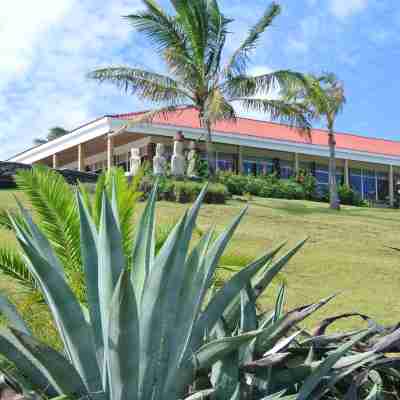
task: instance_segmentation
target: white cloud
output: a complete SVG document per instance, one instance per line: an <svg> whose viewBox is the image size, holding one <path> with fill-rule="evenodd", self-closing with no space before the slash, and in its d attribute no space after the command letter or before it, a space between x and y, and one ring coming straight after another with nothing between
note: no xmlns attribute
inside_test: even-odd
<svg viewBox="0 0 400 400"><path fill-rule="evenodd" d="M50 126L61 125L68 129L72 129L81 123L105 113L132 110L135 103L127 96L120 95L114 88L98 85L85 79L86 73L99 65L135 63L138 59L135 53L124 52L128 45L136 40L129 25L121 19L121 15L126 15L140 6L139 0L115 0L111 3L99 3L95 0L38 0L34 2L27 0L12 0L0 9L0 47L1 51L0 74L0 159L4 159L30 146L34 137L45 136ZM156 62L152 53L142 52L139 60L142 65L151 57L151 65ZM134 43L135 48L140 52L141 48L140 44Z"/></svg>
<svg viewBox="0 0 400 400"><path fill-rule="evenodd" d="M366 8L368 4L368 0L330 0L330 10L332 14L341 19L348 17L361 12Z"/></svg>

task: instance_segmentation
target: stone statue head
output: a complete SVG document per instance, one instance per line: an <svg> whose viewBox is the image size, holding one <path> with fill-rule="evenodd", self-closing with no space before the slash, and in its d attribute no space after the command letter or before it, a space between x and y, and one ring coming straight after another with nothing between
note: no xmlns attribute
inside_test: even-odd
<svg viewBox="0 0 400 400"><path fill-rule="evenodd" d="M165 147L164 149L164 144L160 143L159 142L156 146L156 156L160 157L164 155Z"/></svg>
<svg viewBox="0 0 400 400"><path fill-rule="evenodd" d="M131 158L140 158L140 149L138 148L131 148Z"/></svg>

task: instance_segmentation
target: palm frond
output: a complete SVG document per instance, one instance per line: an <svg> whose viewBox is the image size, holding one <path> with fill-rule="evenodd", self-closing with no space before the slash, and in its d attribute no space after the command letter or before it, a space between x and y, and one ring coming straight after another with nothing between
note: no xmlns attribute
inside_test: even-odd
<svg viewBox="0 0 400 400"><path fill-rule="evenodd" d="M298 129L303 132L308 134L311 127L310 118L308 111L303 105L294 103L292 104L282 100L274 100L251 98L242 98L238 99L246 111L253 111L267 115L272 120L287 124Z"/></svg>
<svg viewBox="0 0 400 400"><path fill-rule="evenodd" d="M207 46L209 23L207 11L207 6L205 0L197 0L195 1L187 0L172 1L177 13L176 20L180 25L186 39L187 46L190 50L195 65L200 73L201 76L204 76L204 63Z"/></svg>
<svg viewBox="0 0 400 400"><path fill-rule="evenodd" d="M250 30L248 35L238 49L234 52L227 65L227 74L230 75L245 74L250 52L255 49L262 34L272 22L281 12L281 7L277 3L273 2L266 10L264 14L260 19Z"/></svg>
<svg viewBox="0 0 400 400"><path fill-rule="evenodd" d="M73 192L68 184L60 174L44 166L38 166L29 171L18 171L15 179L18 187L24 191L33 207L39 220L39 226L49 239L62 263L69 266L71 270L80 270L81 266L80 251L80 230L78 214Z"/></svg>
<svg viewBox="0 0 400 400"><path fill-rule="evenodd" d="M145 34L150 41L157 46L158 50L162 51L168 48L172 48L189 62L191 62L191 54L189 54L186 45L186 39L182 31L181 26L177 23L176 18L170 16L161 9L155 1L151 0L143 0L143 2L146 6L147 10L133 14L130 14L125 17L134 28L138 31Z"/></svg>
<svg viewBox="0 0 400 400"><path fill-rule="evenodd" d="M240 97L244 97L264 95L273 92L283 92L287 93L294 90L302 90L306 87L308 83L306 78L303 74L289 70L279 70L270 73L256 76L237 75L228 78L223 84L221 88L227 96L231 98Z"/></svg>
<svg viewBox="0 0 400 400"><path fill-rule="evenodd" d="M11 279L22 287L31 291L36 291L37 287L36 283L27 266L25 262L16 249L5 247L0 247L0 274L5 278Z"/></svg>
<svg viewBox="0 0 400 400"><path fill-rule="evenodd" d="M210 29L208 41L208 53L206 56L206 75L213 78L220 68L221 64L222 55L228 33L228 26L232 21L232 19L227 19L220 11L218 4L216 0L208 0L207 7L209 18Z"/></svg>
<svg viewBox="0 0 400 400"><path fill-rule="evenodd" d="M169 77L163 75L134 68L124 67L111 67L98 69L88 74L89 78L94 79L100 82L110 82L126 92L137 95L139 98L159 103L166 102L175 105L179 105L188 101L190 94L184 91L176 81Z"/></svg>

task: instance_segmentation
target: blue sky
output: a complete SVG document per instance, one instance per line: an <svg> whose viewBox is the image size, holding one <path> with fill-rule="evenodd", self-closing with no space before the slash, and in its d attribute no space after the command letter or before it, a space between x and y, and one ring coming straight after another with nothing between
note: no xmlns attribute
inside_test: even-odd
<svg viewBox="0 0 400 400"><path fill-rule="evenodd" d="M91 119L104 114L133 111L148 106L110 86L100 86L86 79L85 74L95 67L107 65L132 65L163 71L162 63L140 35L134 32L120 16L141 8L140 0L114 0L106 2L95 0L9 0L0 8L0 47L2 56L0 64L0 159L4 159L30 146L34 137L45 136L50 127L58 125L71 129ZM299 71L319 73L323 71L334 71L344 83L348 100L343 113L337 121L337 130L400 140L398 93L400 93L400 82L397 78L400 58L400 8L395 0L281 0L283 11L263 37L253 57L251 72L256 73L288 68ZM246 33L249 26L255 22L269 2L260 0L220 0L221 7L226 15L235 19L227 48L233 50ZM160 4L169 4L164 0L160 0Z"/></svg>

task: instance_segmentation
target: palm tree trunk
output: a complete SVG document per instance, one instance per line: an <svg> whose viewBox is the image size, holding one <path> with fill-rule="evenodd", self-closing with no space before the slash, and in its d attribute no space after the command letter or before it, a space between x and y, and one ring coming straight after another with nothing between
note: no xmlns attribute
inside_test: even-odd
<svg viewBox="0 0 400 400"><path fill-rule="evenodd" d="M210 178L214 178L216 173L216 155L214 150L214 146L212 140L211 125L209 121L204 121L204 125L206 129L206 148L208 163L208 169Z"/></svg>
<svg viewBox="0 0 400 400"><path fill-rule="evenodd" d="M334 134L333 129L329 128L329 181L330 203L330 209L340 210L340 200L338 195L336 177L336 166L335 149L336 143Z"/></svg>

